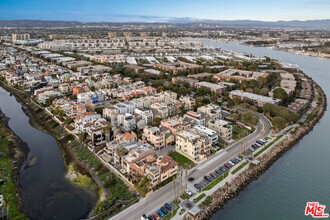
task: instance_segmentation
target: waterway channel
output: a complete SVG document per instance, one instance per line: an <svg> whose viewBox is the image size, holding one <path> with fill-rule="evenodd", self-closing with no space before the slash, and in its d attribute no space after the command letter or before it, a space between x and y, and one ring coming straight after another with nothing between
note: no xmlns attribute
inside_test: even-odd
<svg viewBox="0 0 330 220"><path fill-rule="evenodd" d="M240 219L245 220L268 219L272 219L276 220L281 219L312 219L311 216L305 216L304 213L306 202L315 201L327 206L326 212L330 214L330 175L329 171L330 165L330 144L329 140L330 134L330 114L327 110L323 117L313 130L286 153L266 172L255 181L250 184L241 192L239 196L233 199L226 204L223 209L213 215L211 219L232 220ZM328 97L330 97L330 60L278 51L271 50L263 47L253 47L229 43L206 41L201 41L206 45L212 46L243 53L251 54L258 57L268 56L279 61L299 65L301 70L313 78L323 89Z"/></svg>
<svg viewBox="0 0 330 220"><path fill-rule="evenodd" d="M32 166L25 166L27 162L21 167L19 178L19 183L21 187L22 193L21 197L24 214L31 219L62 219L79 219L85 217L92 209L96 202L96 196L89 192L73 185L65 178L66 168L64 164L58 144L55 138L44 132L33 127L29 122L29 117L24 113L22 104L18 102L14 96L10 96L10 93L0 87L0 108L5 116L9 118L8 124L12 131L26 143L29 147L28 162L34 157L35 164Z"/></svg>

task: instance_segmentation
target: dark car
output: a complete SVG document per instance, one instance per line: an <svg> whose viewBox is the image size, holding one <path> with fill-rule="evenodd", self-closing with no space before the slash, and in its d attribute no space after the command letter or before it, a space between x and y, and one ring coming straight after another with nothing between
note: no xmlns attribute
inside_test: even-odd
<svg viewBox="0 0 330 220"><path fill-rule="evenodd" d="M205 175L204 178L206 180L209 182L212 182L212 179L208 176Z"/></svg>
<svg viewBox="0 0 330 220"><path fill-rule="evenodd" d="M167 203L165 203L164 205L170 212L172 209L172 207Z"/></svg>
<svg viewBox="0 0 330 220"><path fill-rule="evenodd" d="M210 173L210 176L214 178L214 179L217 178L215 174L214 173Z"/></svg>
<svg viewBox="0 0 330 220"><path fill-rule="evenodd" d="M156 219L153 215L149 215L148 218L150 220L156 220Z"/></svg>
<svg viewBox="0 0 330 220"><path fill-rule="evenodd" d="M225 172L229 169L224 166L221 166L219 169L224 172Z"/></svg>
<svg viewBox="0 0 330 220"><path fill-rule="evenodd" d="M229 160L236 165L239 161L238 161L234 159Z"/></svg>
<svg viewBox="0 0 330 220"><path fill-rule="evenodd" d="M242 160L239 160L235 158L233 159L236 163L236 164L240 162Z"/></svg>
<svg viewBox="0 0 330 220"><path fill-rule="evenodd" d="M169 214L168 213L167 207L166 209L163 205L163 207L161 207L161 210L164 214L165 215Z"/></svg>
<svg viewBox="0 0 330 220"><path fill-rule="evenodd" d="M202 186L201 188L201 185L197 184L194 184L194 187L199 190L201 190Z"/></svg>
<svg viewBox="0 0 330 220"><path fill-rule="evenodd" d="M195 178L193 177L189 177L188 180L190 182L195 180Z"/></svg>
<svg viewBox="0 0 330 220"><path fill-rule="evenodd" d="M256 142L261 145L262 145L264 144L265 143L259 140L256 141Z"/></svg>
<svg viewBox="0 0 330 220"><path fill-rule="evenodd" d="M143 219L144 220L148 220L148 218L144 213L141 217L141 220Z"/></svg>
<svg viewBox="0 0 330 220"><path fill-rule="evenodd" d="M218 169L214 171L219 175L223 175L221 174L223 173L221 169Z"/></svg>

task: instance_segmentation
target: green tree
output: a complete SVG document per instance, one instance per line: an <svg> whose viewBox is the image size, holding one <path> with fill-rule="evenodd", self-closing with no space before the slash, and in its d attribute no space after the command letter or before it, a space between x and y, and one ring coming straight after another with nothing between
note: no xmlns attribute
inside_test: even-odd
<svg viewBox="0 0 330 220"><path fill-rule="evenodd" d="M268 95L269 91L268 87L264 87L260 90L261 92L261 94L265 96Z"/></svg>
<svg viewBox="0 0 330 220"><path fill-rule="evenodd" d="M156 127L159 127L161 123L162 119L163 118L155 117L153 120L153 124L152 125Z"/></svg>
<svg viewBox="0 0 330 220"><path fill-rule="evenodd" d="M282 129L286 126L287 123L285 119L281 117L277 116L272 119L272 123L274 127L276 132L280 131Z"/></svg>
<svg viewBox="0 0 330 220"><path fill-rule="evenodd" d="M277 88L273 90L273 97L276 98L281 99L283 103L284 102L285 102L288 97L288 95L284 89L282 88Z"/></svg>

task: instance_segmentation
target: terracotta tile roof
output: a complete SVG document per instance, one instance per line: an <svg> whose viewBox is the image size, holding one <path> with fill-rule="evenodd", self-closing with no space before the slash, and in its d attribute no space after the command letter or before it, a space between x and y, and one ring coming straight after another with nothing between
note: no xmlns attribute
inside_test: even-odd
<svg viewBox="0 0 330 220"><path fill-rule="evenodd" d="M137 137L135 136L137 135L129 133L125 133L123 136L123 140L126 141Z"/></svg>

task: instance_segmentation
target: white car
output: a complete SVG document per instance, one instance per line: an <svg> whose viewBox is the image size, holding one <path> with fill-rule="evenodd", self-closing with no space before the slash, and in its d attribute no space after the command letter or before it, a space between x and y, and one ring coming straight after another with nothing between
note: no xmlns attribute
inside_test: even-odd
<svg viewBox="0 0 330 220"><path fill-rule="evenodd" d="M191 197L193 195L192 190L191 192L188 188L186 192L189 197Z"/></svg>

